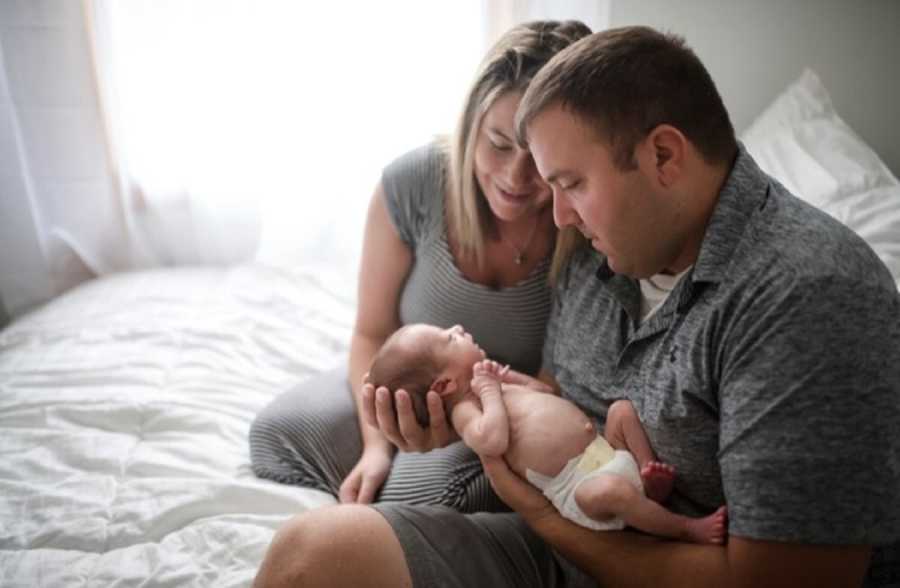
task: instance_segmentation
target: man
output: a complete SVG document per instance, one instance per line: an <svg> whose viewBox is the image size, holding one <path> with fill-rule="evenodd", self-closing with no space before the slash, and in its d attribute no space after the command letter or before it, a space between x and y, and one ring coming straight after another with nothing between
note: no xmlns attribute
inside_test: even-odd
<svg viewBox="0 0 900 588"><path fill-rule="evenodd" d="M796 199L760 171L738 144L723 104L705 68L681 40L639 26L596 33L564 50L540 71L523 97L518 117L519 138L529 145L540 173L553 187L555 220L560 227L577 227L592 245L576 252L561 278L542 365L562 394L602 421L610 403L621 397L633 401L659 459L675 466L677 479L670 507L686 514L706 514L724 502L729 512L729 539L725 548L664 541L631 532L592 532L561 518L544 496L496 459L483 461L495 490L518 514L463 515L443 509L396 505L312 513L287 527L274 542L260 576L315 585L481 586L610 586L890 586L899 583L897 555L900 524L900 300L890 274L864 242L833 219ZM398 403L399 429L381 390L376 403L369 392L368 414L395 443L418 448L441 444L442 414L435 406L429 432L418 428L408 403Z"/></svg>

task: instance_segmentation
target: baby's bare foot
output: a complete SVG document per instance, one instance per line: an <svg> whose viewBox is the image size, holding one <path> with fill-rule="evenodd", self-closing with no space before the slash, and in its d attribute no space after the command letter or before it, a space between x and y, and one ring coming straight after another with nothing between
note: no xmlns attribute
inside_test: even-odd
<svg viewBox="0 0 900 588"><path fill-rule="evenodd" d="M656 461L650 461L641 469L641 476L646 496L652 500L660 503L667 499L673 487L675 475L675 468L671 465Z"/></svg>
<svg viewBox="0 0 900 588"><path fill-rule="evenodd" d="M687 524L686 535L688 540L698 543L724 544L727 536L727 511L725 506L722 506L709 516L697 519L691 519Z"/></svg>

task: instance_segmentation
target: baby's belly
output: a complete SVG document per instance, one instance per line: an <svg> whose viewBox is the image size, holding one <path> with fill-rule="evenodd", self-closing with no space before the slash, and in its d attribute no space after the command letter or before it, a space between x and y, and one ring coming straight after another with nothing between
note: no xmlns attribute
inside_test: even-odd
<svg viewBox="0 0 900 588"><path fill-rule="evenodd" d="M510 445L505 456L511 468L524 478L526 468L548 476L554 476L559 473L569 460L578 455L596 438L597 432L591 420L573 403L551 394L523 394L516 397L508 396L506 401L510 422Z"/></svg>

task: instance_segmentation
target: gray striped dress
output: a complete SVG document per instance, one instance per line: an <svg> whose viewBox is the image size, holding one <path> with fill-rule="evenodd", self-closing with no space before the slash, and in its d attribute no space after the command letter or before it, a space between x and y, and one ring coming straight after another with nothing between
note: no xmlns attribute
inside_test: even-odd
<svg viewBox="0 0 900 588"><path fill-rule="evenodd" d="M413 266L401 293L399 313L402 323L424 322L443 327L459 324L471 333L490 357L526 373L536 373L540 367L542 344L550 307L551 291L547 283L549 258L538 264L527 278L512 287L496 289L468 281L457 268L448 247L443 203L445 154L434 144L419 148L397 159L384 170L382 180L388 213L400 237L414 252ZM282 482L314 487L336 495L341 482L359 459L362 448L356 411L344 367L307 380L278 397L256 417L250 432L251 463L257 476ZM460 442L425 454L399 453L377 499L384 502L397 501L413 504L441 504L466 512L503 509L484 476L477 457Z"/></svg>

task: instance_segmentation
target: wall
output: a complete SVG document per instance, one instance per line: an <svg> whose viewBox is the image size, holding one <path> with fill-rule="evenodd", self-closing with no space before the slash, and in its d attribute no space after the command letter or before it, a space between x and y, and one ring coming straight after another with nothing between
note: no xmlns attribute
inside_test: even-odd
<svg viewBox="0 0 900 588"><path fill-rule="evenodd" d="M751 2L712 0L695 0L676 2L669 0L613 0L609 26L644 24L683 35L706 65L718 86L738 132L742 131L807 65L816 71L828 91L839 114L882 158L896 175L900 175L900 65L900 3L896 0L755 0Z"/></svg>

